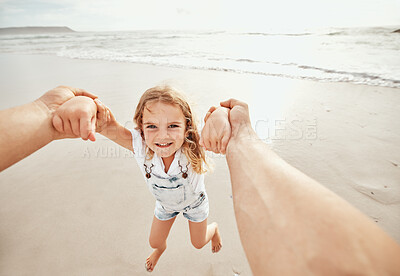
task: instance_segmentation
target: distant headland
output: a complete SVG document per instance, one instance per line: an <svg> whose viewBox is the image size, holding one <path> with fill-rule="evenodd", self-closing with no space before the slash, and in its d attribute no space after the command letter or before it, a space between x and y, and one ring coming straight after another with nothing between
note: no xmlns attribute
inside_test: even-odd
<svg viewBox="0 0 400 276"><path fill-rule="evenodd" d="M67 33L76 32L68 27L62 26L64 27L52 27L46 26L48 27L35 26L37 27L16 27L0 28L0 34L33 34L54 33Z"/></svg>

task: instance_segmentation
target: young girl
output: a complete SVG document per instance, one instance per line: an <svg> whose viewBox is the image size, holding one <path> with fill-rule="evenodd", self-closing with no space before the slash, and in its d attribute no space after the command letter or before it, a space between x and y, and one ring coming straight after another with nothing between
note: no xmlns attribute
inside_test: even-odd
<svg viewBox="0 0 400 276"><path fill-rule="evenodd" d="M188 219L191 241L195 248L200 249L211 240L212 253L216 253L221 249L222 245L217 223L206 224L209 211L209 203L204 183L205 163L206 165L204 149L199 144L200 137L190 106L179 93L169 86L151 88L144 92L136 108L134 120L137 126L134 130L130 131L117 122L109 109L97 100L99 132L110 139L133 152L150 191L156 198L154 214L149 240L150 245L154 250L146 260L145 265L148 272L152 271L166 248L166 241L170 230L178 214L182 212L184 217ZM60 107L54 117L53 124L58 131L63 132L68 128L78 135L80 129L79 120L71 120L71 116L76 116L78 110L83 110L85 105L93 104L92 99L77 97ZM218 120L228 122L228 118L221 116Z"/></svg>

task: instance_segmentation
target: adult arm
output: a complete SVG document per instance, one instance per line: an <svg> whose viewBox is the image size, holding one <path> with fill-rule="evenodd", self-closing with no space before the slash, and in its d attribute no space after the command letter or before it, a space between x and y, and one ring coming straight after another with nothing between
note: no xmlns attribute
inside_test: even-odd
<svg viewBox="0 0 400 276"><path fill-rule="evenodd" d="M230 172L233 194L234 207L240 236L248 260L254 275L400 275L400 246L367 217L340 197L285 162L264 143L260 141L251 126L247 104L232 99L220 104L230 109L230 120L232 128L232 136L228 144L226 156Z"/></svg>
<svg viewBox="0 0 400 276"><path fill-rule="evenodd" d="M10 166L26 157L56 139L66 138L71 136L62 135L55 130L52 125L52 118L54 113L57 108L72 97L81 95L91 97L93 100L96 96L84 90L65 86L60 86L47 92L38 99L30 103L23 105L0 111L0 171L2 171Z"/></svg>

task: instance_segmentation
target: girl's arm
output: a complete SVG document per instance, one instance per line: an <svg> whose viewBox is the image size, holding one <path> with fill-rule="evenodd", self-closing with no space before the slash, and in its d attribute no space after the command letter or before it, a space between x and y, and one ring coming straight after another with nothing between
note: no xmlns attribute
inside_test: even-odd
<svg viewBox="0 0 400 276"><path fill-rule="evenodd" d="M115 118L110 109L97 99L96 98L95 102L97 106L97 127L96 131L123 147L133 152L132 139L132 135L129 129L125 128L124 126L117 122Z"/></svg>

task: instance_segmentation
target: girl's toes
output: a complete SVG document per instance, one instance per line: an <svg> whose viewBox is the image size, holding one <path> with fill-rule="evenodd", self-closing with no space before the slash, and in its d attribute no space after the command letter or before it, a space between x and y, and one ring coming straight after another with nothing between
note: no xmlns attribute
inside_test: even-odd
<svg viewBox="0 0 400 276"><path fill-rule="evenodd" d="M148 260L145 264L145 268L148 272L152 272L153 270L151 266L151 264Z"/></svg>
<svg viewBox="0 0 400 276"><path fill-rule="evenodd" d="M222 244L219 244L217 245L212 248L212 252L215 253L219 252L222 247Z"/></svg>

